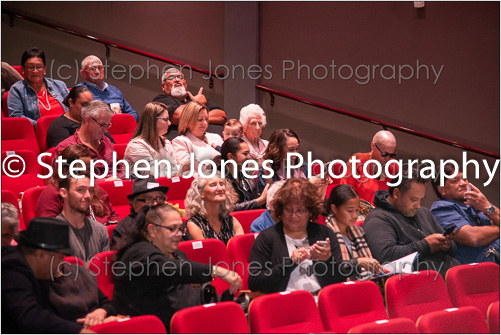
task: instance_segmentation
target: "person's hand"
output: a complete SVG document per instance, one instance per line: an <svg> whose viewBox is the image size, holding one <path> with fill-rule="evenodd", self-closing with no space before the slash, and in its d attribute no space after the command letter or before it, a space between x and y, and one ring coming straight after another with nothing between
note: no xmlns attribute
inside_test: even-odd
<svg viewBox="0 0 501 335"><path fill-rule="evenodd" d="M442 246L441 250L446 251L450 249L451 247L451 240L453 240L453 239L455 232L452 233L446 236Z"/></svg>
<svg viewBox="0 0 501 335"><path fill-rule="evenodd" d="M110 316L106 318L105 318L102 323L106 323L118 321L122 318L120 318L117 316Z"/></svg>
<svg viewBox="0 0 501 335"><path fill-rule="evenodd" d="M465 204L469 204L474 207L474 208L483 212L487 211L486 210L490 205L490 203L480 190L472 184L470 182L471 191L466 191L465 194Z"/></svg>
<svg viewBox="0 0 501 335"><path fill-rule="evenodd" d="M266 184L264 189L260 196L256 199L258 207L266 203L267 196L268 190L270 186L269 184Z"/></svg>
<svg viewBox="0 0 501 335"><path fill-rule="evenodd" d="M225 281L230 284L230 286L229 293L233 295L234 294L242 287L242 280L240 276L236 273L235 272L218 266L217 268L216 266L216 276L219 277Z"/></svg>
<svg viewBox="0 0 501 335"><path fill-rule="evenodd" d="M428 243L429 244L431 253L433 253L437 252L443 248L444 246L445 240L449 240L446 237L441 234L437 233L425 237L425 239ZM450 240L449 242L449 248L450 246Z"/></svg>
<svg viewBox="0 0 501 335"><path fill-rule="evenodd" d="M78 324L79 323L83 323L84 328L87 329L95 325L103 323L104 320L107 314L106 310L102 309L103 308L99 308L88 314L83 318L77 319Z"/></svg>
<svg viewBox="0 0 501 335"><path fill-rule="evenodd" d="M310 255L312 260L317 260L326 261L331 258L332 254L331 255L331 250L330 239L326 237L327 246L323 247L316 243L312 246L310 248Z"/></svg>
<svg viewBox="0 0 501 335"><path fill-rule="evenodd" d="M205 97L202 92L203 92L203 87L201 87L198 92L196 96L194 96L188 91L187 93L190 98L192 101L196 101L202 104L206 105L207 101Z"/></svg>
<svg viewBox="0 0 501 335"><path fill-rule="evenodd" d="M370 272L374 274L377 274L381 272L381 266L379 262L376 259L368 257L359 257L361 258L357 258L358 265L365 270Z"/></svg>
<svg viewBox="0 0 501 335"><path fill-rule="evenodd" d="M307 250L303 247L296 249L292 251L291 257L294 261L295 263L299 265L301 263L305 260L309 258L310 255L309 254Z"/></svg>

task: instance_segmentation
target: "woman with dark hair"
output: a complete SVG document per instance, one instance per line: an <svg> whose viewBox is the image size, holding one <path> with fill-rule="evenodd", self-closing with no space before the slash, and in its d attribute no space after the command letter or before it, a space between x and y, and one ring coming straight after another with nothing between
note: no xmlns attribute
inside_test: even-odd
<svg viewBox="0 0 501 335"><path fill-rule="evenodd" d="M217 276L230 284L229 294L233 294L242 286L242 281L239 275L234 272L218 266L190 261L178 247L186 228L178 211L169 204L163 203L152 206L145 206L136 217L137 230L129 232L119 243L116 261L121 263L121 270L115 274L115 285L113 295L113 301L117 306L119 313L132 316L150 314L158 316L169 330L171 316L180 309L205 303L202 288L189 285L209 282Z"/></svg>
<svg viewBox="0 0 501 335"><path fill-rule="evenodd" d="M62 81L45 78L46 66L46 61L44 52L36 47L33 47L26 50L23 54L21 60L21 64L25 79L16 83L11 87L8 98L8 108L10 117L26 117L35 126L36 122L40 117L48 115L58 115L64 113L67 109L63 104L63 100L68 94L67 86Z"/></svg>
<svg viewBox="0 0 501 335"><path fill-rule="evenodd" d="M74 86L64 100L63 104L68 107L68 111L54 120L50 125L47 131L47 140L48 148L56 147L61 142L70 136L74 134L76 130L80 128L82 120L81 113L82 107L86 105L89 102L93 100L93 96L87 88L83 86Z"/></svg>
<svg viewBox="0 0 501 335"><path fill-rule="evenodd" d="M290 178L276 194L271 205L275 216L280 219L278 223L262 231L257 237L251 249L249 273L249 288L253 291L258 291L268 293L284 291L306 290L315 294L324 286L347 280L341 267L343 267L340 246L332 230L315 222L323 208L323 204L314 185L304 179L298 178Z"/></svg>
<svg viewBox="0 0 501 335"><path fill-rule="evenodd" d="M341 249L343 261L351 261L358 265L359 269L366 270L361 272L366 272L379 273L381 269L379 262L373 258L370 250L364 237L365 231L359 226L355 225L359 215L360 205L360 198L358 194L351 185L341 184L332 189L327 204L328 215L326 219L326 224L335 234Z"/></svg>
<svg viewBox="0 0 501 335"><path fill-rule="evenodd" d="M251 209L262 208L266 201L269 184L266 186L261 194L259 194L255 180L245 177L242 172L242 167L246 161L251 160L249 146L242 138L233 137L226 139L221 147L221 161L226 162L222 168L225 168L225 176L232 186L238 196L238 199L234 206L234 211L249 210Z"/></svg>
<svg viewBox="0 0 501 335"><path fill-rule="evenodd" d="M124 157L129 163L131 167L139 160L144 160L150 164L150 171L144 173L147 175L157 175L155 169L155 161L165 160L169 162L170 166L166 164L159 164L158 169L158 176L170 178L178 174L176 162L176 156L171 142L162 135L167 133L170 124L168 108L165 104L157 102L149 102L145 107L139 118L138 125L133 135L132 139L127 146Z"/></svg>
<svg viewBox="0 0 501 335"><path fill-rule="evenodd" d="M47 185L40 195L35 208L36 216L53 217L57 217L61 212L63 208L63 202L59 194L59 177L58 168L54 168L51 184ZM93 195L89 209L88 216L93 219L103 224L116 223L120 221L120 217L114 210L109 200L108 194L101 188L97 184L93 189ZM87 170L90 166L91 154L85 146L75 144L69 146L62 151L61 155L62 159L67 161L62 167L62 175L69 175L69 165L74 161L79 160L86 164ZM75 164L74 167L79 167L79 164Z"/></svg>

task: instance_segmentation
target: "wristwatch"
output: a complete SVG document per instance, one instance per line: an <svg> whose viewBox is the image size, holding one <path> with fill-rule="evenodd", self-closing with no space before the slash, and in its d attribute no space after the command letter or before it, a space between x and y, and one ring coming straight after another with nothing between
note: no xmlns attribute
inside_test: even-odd
<svg viewBox="0 0 501 335"><path fill-rule="evenodd" d="M487 213L490 214L494 214L495 212L495 207L491 204L486 210Z"/></svg>

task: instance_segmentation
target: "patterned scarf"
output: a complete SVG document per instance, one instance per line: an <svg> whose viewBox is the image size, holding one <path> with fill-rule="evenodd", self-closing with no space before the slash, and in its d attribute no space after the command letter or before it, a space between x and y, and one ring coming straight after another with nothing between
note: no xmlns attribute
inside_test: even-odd
<svg viewBox="0 0 501 335"><path fill-rule="evenodd" d="M352 227L347 227L348 238L352 243L352 247L351 252L354 258L365 257L373 258L371 252L358 226ZM338 226L335 220L333 213L330 213L326 219L326 225L333 230L337 237L338 242L341 250L343 261L349 261L352 257L351 257Z"/></svg>

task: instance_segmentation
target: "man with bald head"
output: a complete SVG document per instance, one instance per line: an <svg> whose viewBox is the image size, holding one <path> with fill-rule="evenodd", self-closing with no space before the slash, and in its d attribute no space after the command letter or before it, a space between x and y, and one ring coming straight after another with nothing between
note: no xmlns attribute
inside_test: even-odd
<svg viewBox="0 0 501 335"><path fill-rule="evenodd" d="M105 70L103 64L99 58L93 55L88 56L82 61L81 66L80 74L86 81L80 85L87 87L92 94L94 100L100 100L108 104L114 113L126 113L132 115L138 122L138 114L125 99L121 91L116 87L109 84L104 81L105 75Z"/></svg>
<svg viewBox="0 0 501 335"><path fill-rule="evenodd" d="M183 74L177 68L168 68L162 76L161 88L163 93L156 96L152 101L160 102L164 104L168 107L169 117L172 124L169 128L167 138L171 140L175 137L179 135L178 126L180 116L186 104L191 101L196 101L207 106L209 113L209 123L208 132L221 133L223 129L223 125L227 119L226 113L212 101L206 98L203 92L203 88L200 88L196 95L188 91L187 83Z"/></svg>
<svg viewBox="0 0 501 335"><path fill-rule="evenodd" d="M349 177L341 179L341 184L351 184L358 193L361 199L373 204L375 192L379 190L388 190L387 181L383 175L385 165L393 158L396 156L396 140L393 134L390 131L382 130L375 134L371 143L371 151L367 153L356 153L351 156L347 164L348 170L347 174ZM382 169L378 178L370 178L365 175L363 171L364 164L370 160L375 160L380 163ZM357 164L355 165L358 178L351 174L352 164L352 159L355 159ZM371 164L367 170L369 174L374 175L377 170L374 164ZM392 172L394 175L395 171Z"/></svg>

